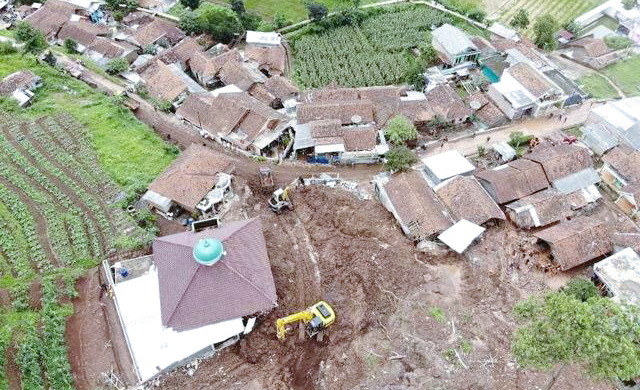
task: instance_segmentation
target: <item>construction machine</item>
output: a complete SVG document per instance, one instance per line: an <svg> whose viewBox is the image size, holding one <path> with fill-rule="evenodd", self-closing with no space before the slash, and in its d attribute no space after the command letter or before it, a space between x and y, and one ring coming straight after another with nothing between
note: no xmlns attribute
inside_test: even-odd
<svg viewBox="0 0 640 390"><path fill-rule="evenodd" d="M271 197L268 202L271 209L277 214L279 214L285 210L293 210L294 208L292 200L290 196L290 191L294 188L296 188L299 184L303 182L302 178L298 178L284 188L279 188L273 192Z"/></svg>
<svg viewBox="0 0 640 390"><path fill-rule="evenodd" d="M287 325L301 321L306 325L306 330L309 337L312 337L321 331L325 329L335 322L335 313L332 307L325 301L320 301L303 311L302 311L277 320L276 323L278 339L283 340L285 339L287 331L286 327Z"/></svg>
<svg viewBox="0 0 640 390"><path fill-rule="evenodd" d="M261 188L264 193L272 192L275 186L274 183L274 179L271 168L267 167L259 167L259 176Z"/></svg>

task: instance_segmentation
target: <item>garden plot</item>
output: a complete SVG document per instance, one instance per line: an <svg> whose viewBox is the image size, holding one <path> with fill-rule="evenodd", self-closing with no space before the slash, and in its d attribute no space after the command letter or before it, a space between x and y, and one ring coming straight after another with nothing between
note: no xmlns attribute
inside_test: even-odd
<svg viewBox="0 0 640 390"><path fill-rule="evenodd" d="M88 267L95 265L98 259L112 252L119 246L133 247L150 239L149 233L138 227L133 219L113 202L119 195L119 190L102 169L83 128L67 114L41 118L34 121L24 121L0 112L0 276L0 291L10 298L0 302L0 356L4 356L0 371L0 388L51 389L73 389L73 378L65 344L65 320L73 311L70 305L62 303L77 294L74 287L76 278Z"/></svg>

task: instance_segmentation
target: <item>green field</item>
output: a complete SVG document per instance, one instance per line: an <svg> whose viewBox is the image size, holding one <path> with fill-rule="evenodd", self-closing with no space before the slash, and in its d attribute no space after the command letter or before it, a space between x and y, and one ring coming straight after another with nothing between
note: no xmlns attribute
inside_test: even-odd
<svg viewBox="0 0 640 390"><path fill-rule="evenodd" d="M266 19L272 19L275 15L279 13L283 15L293 23L307 19L307 13L304 0L245 0L245 5L246 9L255 11ZM353 2L346 0L324 0L319 2L326 4L330 11L334 11L351 6ZM373 3L380 0L362 0L361 4Z"/></svg>
<svg viewBox="0 0 640 390"><path fill-rule="evenodd" d="M175 158L175 151L169 147L148 127L136 119L130 111L107 96L91 88L82 82L72 78L46 65L37 63L33 57L17 54L0 58L0 78L19 70L29 69L44 79L44 87L38 90L34 102L30 108L21 110L10 100L5 99L0 106L2 109L33 118L40 116L53 114L63 111L68 112L88 129L88 135L104 169L118 185L130 192L144 188L154 178Z"/></svg>
<svg viewBox="0 0 640 390"><path fill-rule="evenodd" d="M578 81L578 84L581 85L584 91L594 98L599 99L606 99L619 97L617 92L606 79L595 73L589 75L581 77Z"/></svg>
<svg viewBox="0 0 640 390"><path fill-rule="evenodd" d="M508 25L511 19L519 9L526 9L529 13L530 25L526 32L527 36L532 34L532 28L536 18L544 14L550 14L562 25L571 21L578 16L604 2L604 0L515 0L505 3L504 7L499 10L497 20L503 24Z"/></svg>
<svg viewBox="0 0 640 390"><path fill-rule="evenodd" d="M600 71L608 77L626 94L630 96L640 96L640 56L635 56L626 60L618 62L603 69Z"/></svg>
<svg viewBox="0 0 640 390"><path fill-rule="evenodd" d="M368 17L358 26L344 26L330 29L322 32L299 35L294 34L290 35L294 61L294 79L300 87L309 88L322 87L334 82L341 86L350 87L396 84L404 81L408 73L415 68L415 60L411 53L411 48L418 47L430 43L430 28L434 25L438 25L448 22L456 24L474 34L485 33L465 23L459 23L445 14L427 7L415 5L390 7L379 13Z"/></svg>

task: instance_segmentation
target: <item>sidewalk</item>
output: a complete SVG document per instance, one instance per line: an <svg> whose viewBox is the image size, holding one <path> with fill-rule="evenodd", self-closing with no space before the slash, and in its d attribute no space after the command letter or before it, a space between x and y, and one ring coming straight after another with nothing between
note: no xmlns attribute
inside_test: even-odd
<svg viewBox="0 0 640 390"><path fill-rule="evenodd" d="M479 133L475 136L466 136L447 142L441 147L439 143L435 143L427 147L427 149L418 152L419 157L424 157L450 150L457 150L466 155L471 155L477 153L477 147L481 145L488 149L491 143L509 140L509 135L513 132L518 131L538 137L560 130L569 128L584 123L594 103L593 101L589 101L578 107L566 110L562 120L559 120L557 116L553 118L544 117L527 119L498 130ZM565 123L564 119L565 115L567 119ZM486 140L490 137L489 141Z"/></svg>

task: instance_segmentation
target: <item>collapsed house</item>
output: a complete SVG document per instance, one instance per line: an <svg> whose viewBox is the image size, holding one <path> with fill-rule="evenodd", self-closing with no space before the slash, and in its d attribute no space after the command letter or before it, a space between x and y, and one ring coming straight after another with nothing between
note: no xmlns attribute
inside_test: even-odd
<svg viewBox="0 0 640 390"><path fill-rule="evenodd" d="M498 204L508 203L547 188L549 184L547 180L541 165L532 161L524 159L519 159L491 169L482 171L475 174L481 184Z"/></svg>
<svg viewBox="0 0 640 390"><path fill-rule="evenodd" d="M603 165L600 169L600 175L602 180L613 193L617 195L615 202L627 215L636 216L640 206L640 151L624 147L615 147L602 157Z"/></svg>
<svg viewBox="0 0 640 390"><path fill-rule="evenodd" d="M600 283L604 286L608 296L611 296L614 301L623 304L630 304L636 306L640 306L640 256L631 248L626 248L594 264L593 271L594 275Z"/></svg>
<svg viewBox="0 0 640 390"><path fill-rule="evenodd" d="M204 230L198 233L187 232L156 238L152 246L152 255L120 262L109 268L107 261L103 263L132 360L139 381L143 382L199 358L212 356L218 351L234 343L253 329L257 316L268 312L277 305L277 295L261 224L259 218L228 222L217 228Z"/></svg>
<svg viewBox="0 0 640 390"><path fill-rule="evenodd" d="M7 76L0 81L0 96L9 96L16 101L20 107L25 107L30 104L35 94L34 90L42 86L42 79L30 71L18 71Z"/></svg>
<svg viewBox="0 0 640 390"><path fill-rule="evenodd" d="M466 220L477 225L483 225L487 223L500 221L505 219L505 215L485 190L473 176L456 176L434 187L434 190L441 201L447 208L456 221L462 220Z"/></svg>
<svg viewBox="0 0 640 390"><path fill-rule="evenodd" d="M252 61L256 64L258 70L269 77L276 76L281 76L286 73L287 61L287 54L286 50L282 44L280 34L273 32L267 32L247 31L246 36L246 46L244 52L245 59Z"/></svg>
<svg viewBox="0 0 640 390"><path fill-rule="evenodd" d="M163 216L170 218L180 215L182 209L192 213L201 213L205 215L217 215L221 212L224 205L224 201L233 195L232 180L232 174L235 168L231 161L216 154L207 147L197 144L191 144L172 164L149 185L148 190L142 198Z"/></svg>
<svg viewBox="0 0 640 390"><path fill-rule="evenodd" d="M540 231L533 233L533 235L550 247L553 258L562 271L565 271L583 264L589 261L609 253L613 250L613 245L609 229L604 222L585 216L580 216L569 221L563 222Z"/></svg>
<svg viewBox="0 0 640 390"><path fill-rule="evenodd" d="M616 62L621 58L621 54L609 48L603 38L584 37L567 43L567 45L570 50L565 51L563 54L584 65L594 69L601 69Z"/></svg>
<svg viewBox="0 0 640 390"><path fill-rule="evenodd" d="M286 130L290 128L289 118L244 92L229 92L216 95L207 93L190 95L179 108L176 113L179 118L188 122L200 131L201 135L215 140L221 143L228 143L244 151L249 151L254 154L260 155L269 153L272 146L280 140Z"/></svg>
<svg viewBox="0 0 640 390"><path fill-rule="evenodd" d="M601 195L595 185L600 182L600 178L594 168L588 149L575 145L561 144L556 146L540 145L530 153L524 156L524 158L535 162L542 166L548 182L556 189L562 193L567 195L572 194L573 204L574 208L581 208L600 199Z"/></svg>
<svg viewBox="0 0 640 390"><path fill-rule="evenodd" d="M453 220L427 183L423 171L411 170L406 172L395 174L389 178L375 181L375 191L378 198L386 209L392 213L405 234L410 238L416 241L420 241L432 238L443 232L453 224Z"/></svg>
<svg viewBox="0 0 640 390"><path fill-rule="evenodd" d="M546 226L556 222L562 221L574 214L566 195L552 188L545 190L526 196L506 205L506 211L509 218L516 226L522 229L528 229Z"/></svg>

